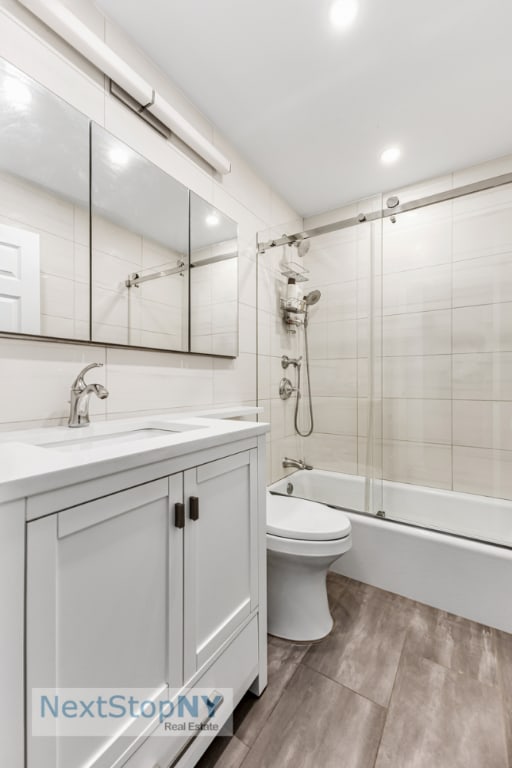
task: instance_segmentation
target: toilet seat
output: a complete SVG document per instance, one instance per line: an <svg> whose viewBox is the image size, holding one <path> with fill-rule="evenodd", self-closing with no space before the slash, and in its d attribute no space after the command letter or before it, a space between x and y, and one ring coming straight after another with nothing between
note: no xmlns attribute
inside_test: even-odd
<svg viewBox="0 0 512 768"><path fill-rule="evenodd" d="M292 540L312 543L319 542L338 541L349 536L351 532L351 524L349 518L341 511L319 503L294 497L288 497L267 493L267 534L273 537L279 537Z"/></svg>
<svg viewBox="0 0 512 768"><path fill-rule="evenodd" d="M336 557L340 556L345 552L351 549L352 545L352 537L350 533L342 539L326 540L325 541L313 540L293 539L276 536L266 533L267 548L268 552L293 555L308 558Z"/></svg>

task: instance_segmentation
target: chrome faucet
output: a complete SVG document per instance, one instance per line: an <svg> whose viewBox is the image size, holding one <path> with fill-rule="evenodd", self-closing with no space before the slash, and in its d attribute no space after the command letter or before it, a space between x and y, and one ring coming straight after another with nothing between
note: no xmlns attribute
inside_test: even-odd
<svg viewBox="0 0 512 768"><path fill-rule="evenodd" d="M283 468L294 468L304 470L312 470L313 466L306 464L304 460L298 460L286 457L282 461Z"/></svg>
<svg viewBox="0 0 512 768"><path fill-rule="evenodd" d="M106 388L100 384L86 384L84 380L84 376L90 369L103 366L103 364L97 363L92 363L84 368L77 376L71 387L70 406L70 413L68 423L68 427L85 427L90 423L89 414L89 407L90 397L93 393L102 400L107 398L109 394Z"/></svg>

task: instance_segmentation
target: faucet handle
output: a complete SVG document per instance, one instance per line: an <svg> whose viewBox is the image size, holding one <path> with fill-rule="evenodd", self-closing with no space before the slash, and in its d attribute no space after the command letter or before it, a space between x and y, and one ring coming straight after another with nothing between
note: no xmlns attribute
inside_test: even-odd
<svg viewBox="0 0 512 768"><path fill-rule="evenodd" d="M80 388L85 387L84 377L87 372L92 369L98 367L103 367L103 363L92 363L84 367L81 371L77 376L72 385L72 389L76 389Z"/></svg>

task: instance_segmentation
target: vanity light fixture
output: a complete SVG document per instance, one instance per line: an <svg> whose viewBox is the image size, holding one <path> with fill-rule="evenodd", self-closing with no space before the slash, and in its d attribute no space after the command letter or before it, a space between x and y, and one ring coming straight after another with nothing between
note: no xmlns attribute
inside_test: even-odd
<svg viewBox="0 0 512 768"><path fill-rule="evenodd" d="M357 0L334 0L330 8L330 20L333 26L340 29L344 29L350 27L357 15L358 11L358 4Z"/></svg>
<svg viewBox="0 0 512 768"><path fill-rule="evenodd" d="M231 164L228 158L210 141L204 136L181 114L158 93L151 83L143 78L96 34L89 28L60 0L20 0L21 4L34 14L70 45L84 56L102 72L134 99L147 112L154 116L220 174L228 174L231 170Z"/></svg>
<svg viewBox="0 0 512 768"><path fill-rule="evenodd" d="M401 156L401 152L400 148L396 146L393 146L386 149L381 153L380 158L381 162L385 165L389 165L393 164L399 160Z"/></svg>

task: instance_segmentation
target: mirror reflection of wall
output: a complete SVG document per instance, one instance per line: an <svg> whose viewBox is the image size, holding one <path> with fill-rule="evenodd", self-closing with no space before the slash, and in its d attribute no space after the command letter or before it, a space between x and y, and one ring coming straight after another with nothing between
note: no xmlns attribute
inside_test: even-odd
<svg viewBox="0 0 512 768"><path fill-rule="evenodd" d="M89 121L85 116L6 62L0 59L0 331L82 340L89 339Z"/></svg>
<svg viewBox="0 0 512 768"><path fill-rule="evenodd" d="M238 355L238 260L237 223L191 192L190 197L190 256L191 270L190 279L191 311L190 315L191 337L190 351L200 353L233 356Z"/></svg>
<svg viewBox="0 0 512 768"><path fill-rule="evenodd" d="M92 337L94 341L184 351L188 350L188 189L99 126L93 124L91 137L92 239Z"/></svg>

